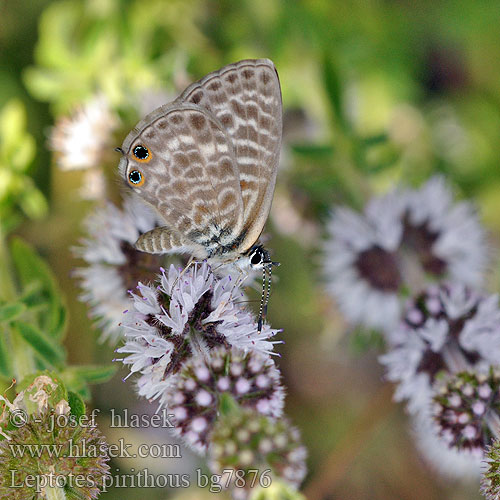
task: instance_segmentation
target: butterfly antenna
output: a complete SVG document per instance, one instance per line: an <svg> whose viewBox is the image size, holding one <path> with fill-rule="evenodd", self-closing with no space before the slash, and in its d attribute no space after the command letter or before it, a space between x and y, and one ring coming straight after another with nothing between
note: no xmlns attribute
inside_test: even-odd
<svg viewBox="0 0 500 500"><path fill-rule="evenodd" d="M262 330L263 317L263 313L265 305L266 293L266 273L267 271L266 266L263 267L262 286L261 300L260 303L258 321L258 332L260 333Z"/></svg>
<svg viewBox="0 0 500 500"><path fill-rule="evenodd" d="M267 310L270 297L272 282L272 264L270 264L267 268L268 273L267 278L267 284L266 297L264 302L263 315L263 319L265 320L267 316Z"/></svg>

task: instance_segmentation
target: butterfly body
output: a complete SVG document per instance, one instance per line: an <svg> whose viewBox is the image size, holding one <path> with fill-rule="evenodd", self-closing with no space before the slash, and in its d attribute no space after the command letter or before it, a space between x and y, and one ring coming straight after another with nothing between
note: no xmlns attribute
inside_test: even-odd
<svg viewBox="0 0 500 500"><path fill-rule="evenodd" d="M142 235L136 243L137 249L151 253L186 253L198 260L206 259L215 263L234 263L238 268L259 267L271 264L267 251L257 244L268 216L274 191L282 137L282 109L279 79L273 63L266 59L242 61L229 65L191 85L173 102L162 106L145 117L126 138L121 148L123 154L119 167L122 177L138 196L155 208L166 224Z"/></svg>

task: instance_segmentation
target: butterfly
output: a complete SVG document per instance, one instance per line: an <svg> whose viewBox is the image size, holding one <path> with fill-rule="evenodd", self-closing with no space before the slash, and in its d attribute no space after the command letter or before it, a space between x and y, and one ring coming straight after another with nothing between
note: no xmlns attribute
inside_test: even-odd
<svg viewBox="0 0 500 500"><path fill-rule="evenodd" d="M210 263L233 264L240 270L263 269L263 296L259 318L259 331L261 327L266 270L269 274L268 296L273 263L268 252L258 241L268 217L274 193L282 136L282 102L279 78L274 64L267 59L241 61L228 65L192 84L175 100L158 108L145 117L127 136L119 150L122 154L118 170L126 183L140 198L154 207L164 221L163 225L141 235L134 246L139 250L150 253L179 253L190 254L192 259L206 260Z"/></svg>

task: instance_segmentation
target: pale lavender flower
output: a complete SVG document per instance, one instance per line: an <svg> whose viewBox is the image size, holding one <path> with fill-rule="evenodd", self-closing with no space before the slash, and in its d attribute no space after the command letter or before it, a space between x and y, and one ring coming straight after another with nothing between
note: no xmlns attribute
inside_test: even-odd
<svg viewBox="0 0 500 500"><path fill-rule="evenodd" d="M266 325L259 334L253 315L240 304L241 292L230 275L220 279L216 277L207 263L196 263L181 275L181 271L173 266L167 272L162 269L162 275L154 285L139 284L137 293L132 293L132 299L122 319L123 331L126 341L116 352L128 354L122 360L125 365L129 365L131 372L139 374L137 385L139 395L154 400L162 397L166 389L174 383L179 372L188 360L196 356L209 356L212 349L219 346L235 347L247 352L254 351L269 355L278 341L269 340L279 331Z"/></svg>
<svg viewBox="0 0 500 500"><path fill-rule="evenodd" d="M373 198L366 206L362 214L347 208L339 208L335 210L328 227L330 237L325 246L325 268L328 280L327 288L348 320L368 327L389 331L398 323L401 312L401 295L408 290L419 291L430 281L449 279L470 285L480 285L488 259L484 232L472 205L467 202L454 202L451 191L442 177L433 177L419 189L398 189L384 196Z"/></svg>
<svg viewBox="0 0 500 500"><path fill-rule="evenodd" d="M96 201L100 201L106 198L107 181L104 173L101 168L90 168L85 170L82 176L82 184L79 190L79 195L83 200Z"/></svg>
<svg viewBox="0 0 500 500"><path fill-rule="evenodd" d="M432 178L418 190L409 191L409 201L407 210L408 224L415 237L420 238L425 234L430 241L424 243L430 243L430 254L424 263L424 267L426 271L439 277L444 276L456 281L472 286L478 286L482 284L484 278L483 274L488 264L488 248L486 242L485 232L478 219L475 208L469 201L454 202L451 188L443 177L437 176Z"/></svg>
<svg viewBox="0 0 500 500"><path fill-rule="evenodd" d="M253 487L259 488L259 481L252 481L256 471L260 474L266 473L269 479L276 480L280 479L295 488L299 487L305 477L307 452L302 444L299 431L285 418L273 419L248 409L240 410L222 416L217 422L213 432L209 450L209 467L214 474L222 474L222 484L229 482L232 488L232 495L235 500L247 500L251 495ZM230 476L231 471L239 471L240 481L236 481L236 475Z"/></svg>
<svg viewBox="0 0 500 500"><path fill-rule="evenodd" d="M380 357L380 361L387 367L387 379L398 384L395 395L395 400L408 400L408 408L410 412L428 411L433 394L433 383L440 372L455 373L472 368L498 364L500 344L500 329L498 301L496 296L484 297L462 284L455 284L432 286L408 303L402 324L389 335L390 346L388 353Z"/></svg>
<svg viewBox="0 0 500 500"><path fill-rule="evenodd" d="M50 148L54 150L57 164L62 170L85 169L97 167L102 164L103 153L112 149L112 134L119 122L117 115L112 111L106 98L102 95L97 95L76 110L72 116L60 118L52 131L50 139Z"/></svg>
<svg viewBox="0 0 500 500"><path fill-rule="evenodd" d="M500 418L500 377L491 370L488 374L464 372L449 377L434 397L434 416L440 436L447 442L450 447L469 450L475 455L481 457L487 446L492 444L494 438L498 433Z"/></svg>
<svg viewBox="0 0 500 500"><path fill-rule="evenodd" d="M97 325L102 331L101 340L108 340L113 344L123 335L118 325L122 319L124 309L128 307L129 301L127 290L134 288L139 280L154 280L160 266L165 262L164 257L138 252L133 246L139 235L153 228L157 225L157 216L137 198L125 198L122 210L109 203L98 209L85 220L87 235L75 252L87 265L76 270L75 274L79 279L83 291L80 299L90 304L90 315L97 320Z"/></svg>
<svg viewBox="0 0 500 500"><path fill-rule="evenodd" d="M467 482L473 482L477 481L480 475L482 462L482 457L473 453L469 450L450 448L449 444L439 435L438 429L429 412L412 416L412 427L414 440L417 448L425 460L434 471L442 476L458 481Z"/></svg>
<svg viewBox="0 0 500 500"><path fill-rule="evenodd" d="M346 318L353 322L382 329L396 322L400 314L399 292L401 285L400 271L397 265L396 254L401 237L401 228L399 222L403 208L403 201L398 193L393 193L382 198L375 198L366 207L363 215L343 207L336 209L328 227L331 238L326 242L325 268L328 280L327 289L335 299Z"/></svg>
<svg viewBox="0 0 500 500"><path fill-rule="evenodd" d="M210 435L220 410L220 403L223 395L229 395L243 407L253 409L262 414L274 417L280 417L283 409L284 391L280 383L280 374L269 355L254 351L246 352L234 348L218 347L211 350L209 356L197 356L185 363L175 384L161 395L161 404L168 405L168 411L174 415L176 434L182 437L191 448L200 453L205 452L210 439Z"/></svg>

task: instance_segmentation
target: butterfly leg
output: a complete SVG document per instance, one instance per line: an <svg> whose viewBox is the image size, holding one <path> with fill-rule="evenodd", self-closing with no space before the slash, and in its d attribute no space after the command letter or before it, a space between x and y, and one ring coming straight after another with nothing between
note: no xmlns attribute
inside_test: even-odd
<svg viewBox="0 0 500 500"><path fill-rule="evenodd" d="M227 302L233 300L234 296L234 292L245 280L248 276L248 272L245 270L238 267L235 268L238 269L239 274L237 279L233 281L231 275L229 275L230 281L234 282L233 283L231 289L231 290L227 299L223 305L225 306ZM223 266L227 264L226 263L222 263L215 268L213 269L218 269ZM241 292L242 297L243 296L243 292Z"/></svg>
<svg viewBox="0 0 500 500"><path fill-rule="evenodd" d="M170 295L172 295L172 293L175 287L179 281L186 272L193 264L194 263L198 263L195 261L193 256L191 256L183 270L181 271L179 275L175 280L170 290Z"/></svg>
<svg viewBox="0 0 500 500"><path fill-rule="evenodd" d="M231 291L231 298L233 295L233 293L235 289L240 288L247 278L249 274L247 270L237 267L239 273L238 277L235 281L233 287ZM244 297L244 292L240 291L241 296Z"/></svg>
<svg viewBox="0 0 500 500"><path fill-rule="evenodd" d="M222 263L221 263L214 267L211 267L212 271L215 276L216 272L217 271L226 265L224 262Z"/></svg>
<svg viewBox="0 0 500 500"><path fill-rule="evenodd" d="M239 274L235 284L235 287L239 287L245 282L249 275L248 271L246 269L238 268Z"/></svg>

